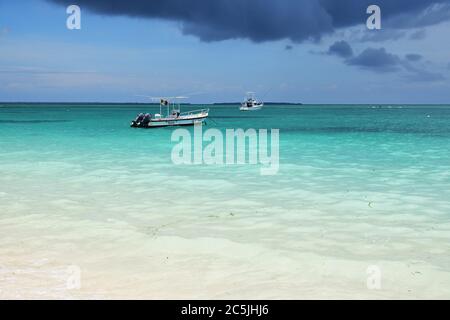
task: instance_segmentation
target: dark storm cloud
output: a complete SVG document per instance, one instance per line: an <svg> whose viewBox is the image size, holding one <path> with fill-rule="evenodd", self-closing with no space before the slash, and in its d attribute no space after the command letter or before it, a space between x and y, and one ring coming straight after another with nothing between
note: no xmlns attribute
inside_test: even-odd
<svg viewBox="0 0 450 320"><path fill-rule="evenodd" d="M415 28L424 27L437 24L441 22L450 20L450 1L437 1L431 4L427 7L422 10L416 11L414 15L412 15L407 11L401 13L396 16L395 15L395 19L389 19L385 25L390 28Z"/></svg>
<svg viewBox="0 0 450 320"><path fill-rule="evenodd" d="M88 9L101 14L163 19L180 22L183 33L196 36L205 41L217 41L236 38L244 38L258 42L288 38L295 42L299 42L309 39L319 39L322 35L333 32L337 29L365 23L368 16L365 11L369 5L373 4L374 0L218 0L151 0L147 1L139 0L77 0L76 2L82 9ZM450 0L376 0L376 4L382 8L382 17L388 21L395 21L396 16L401 19L393 24L397 29L410 24L419 19L420 25L429 25L450 19ZM68 2L64 0L46 0L66 6ZM428 8L435 8L436 4L440 4L440 10L424 10ZM428 12L425 16L422 12Z"/></svg>
<svg viewBox="0 0 450 320"><path fill-rule="evenodd" d="M423 57L418 54L407 54L404 59L403 59L397 55L390 53L384 48L367 48L359 54L343 60L348 65L359 67L366 70L383 73L388 72L401 71L403 77L409 81L422 82L428 82L441 81L447 79L440 73L431 71L426 69L425 65L420 63Z"/></svg>
<svg viewBox="0 0 450 320"><path fill-rule="evenodd" d="M353 51L351 47L346 41L342 40L341 41L337 41L329 47L328 52L326 52L330 55L335 55L344 58L348 58L352 56L353 56Z"/></svg>
<svg viewBox="0 0 450 320"><path fill-rule="evenodd" d="M371 48L367 48L362 52L358 55L354 57L347 60L346 61L347 64L375 71L382 72L388 72L398 70L401 63L401 59L397 55L393 54L387 52L385 48L377 48L379 49Z"/></svg>
<svg viewBox="0 0 450 320"><path fill-rule="evenodd" d="M409 72L403 77L410 81L421 82L429 82L442 81L446 79L445 76L440 73L431 71L418 67L415 65L408 63L410 62L404 62L403 67Z"/></svg>
<svg viewBox="0 0 450 320"><path fill-rule="evenodd" d="M422 59L422 56L419 54L406 54L405 57L407 60L412 61L418 61Z"/></svg>

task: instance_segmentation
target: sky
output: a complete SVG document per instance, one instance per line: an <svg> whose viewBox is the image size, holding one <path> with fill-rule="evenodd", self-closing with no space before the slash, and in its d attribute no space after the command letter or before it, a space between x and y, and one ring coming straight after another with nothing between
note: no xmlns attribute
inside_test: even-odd
<svg viewBox="0 0 450 320"><path fill-rule="evenodd" d="M38 0L16 1L0 0L0 102L148 102L148 96L165 96L186 95L192 103L230 102L241 101L246 91L255 91L260 100L328 104L389 103L450 104L450 0L257 0L126 0ZM381 10L381 30L369 30L366 25L368 5L377 4ZM65 24L69 16L65 9L73 3L81 8L81 29L69 30Z"/></svg>

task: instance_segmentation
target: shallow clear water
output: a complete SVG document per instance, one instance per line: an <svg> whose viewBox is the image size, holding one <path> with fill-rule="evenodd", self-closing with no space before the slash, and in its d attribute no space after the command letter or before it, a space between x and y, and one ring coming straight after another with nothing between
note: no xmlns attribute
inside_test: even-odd
<svg viewBox="0 0 450 320"><path fill-rule="evenodd" d="M259 112L241 113L236 106L211 106L209 123L202 129L251 128L280 128L280 164L278 174L270 176L260 176L260 165L174 165L171 160L171 128L147 130L129 128L129 122L139 112L157 113L158 108L132 105L3 105L0 110L0 297L30 297L261 298L351 297L450 298L450 106L267 106ZM367 269L374 265L381 270L381 289L369 290ZM81 269L81 288L67 288L68 267L73 265Z"/></svg>

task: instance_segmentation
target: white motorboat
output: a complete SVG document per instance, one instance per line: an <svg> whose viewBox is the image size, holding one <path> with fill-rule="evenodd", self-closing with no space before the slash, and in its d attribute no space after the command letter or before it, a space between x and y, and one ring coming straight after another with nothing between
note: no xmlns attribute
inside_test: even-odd
<svg viewBox="0 0 450 320"><path fill-rule="evenodd" d="M181 108L180 103L170 103L168 98L160 98L160 113L153 116L149 113L145 114L141 113L131 122L130 126L140 128L155 128L173 126L186 126L198 124L202 124L207 118L209 114L209 109L202 109L185 112L181 112ZM163 115L163 108L166 108L166 115ZM179 99L182 97L176 97L173 99Z"/></svg>
<svg viewBox="0 0 450 320"><path fill-rule="evenodd" d="M264 103L259 101L255 98L255 94L252 92L248 92L244 101L244 102L241 103L240 110L243 111L249 111L260 110L264 105Z"/></svg>

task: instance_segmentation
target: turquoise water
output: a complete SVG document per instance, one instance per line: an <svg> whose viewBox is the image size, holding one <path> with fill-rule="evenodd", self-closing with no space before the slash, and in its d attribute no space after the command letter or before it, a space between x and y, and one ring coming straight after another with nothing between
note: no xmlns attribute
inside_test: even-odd
<svg viewBox="0 0 450 320"><path fill-rule="evenodd" d="M280 161L278 174L270 176L260 176L260 165L174 165L171 160L171 128L146 130L129 128L129 122L141 111L156 113L160 108L137 105L3 105L0 109L0 263L4 297L48 296L101 297L197 297L201 298L246 297L278 298L315 297L450 297L450 106L309 106L267 106L259 112L241 113L236 106L210 106L210 119L204 128L280 129ZM80 290L65 290L65 265L79 265L83 273L83 284ZM377 264L383 272L382 290L369 290L366 286L366 267Z"/></svg>

